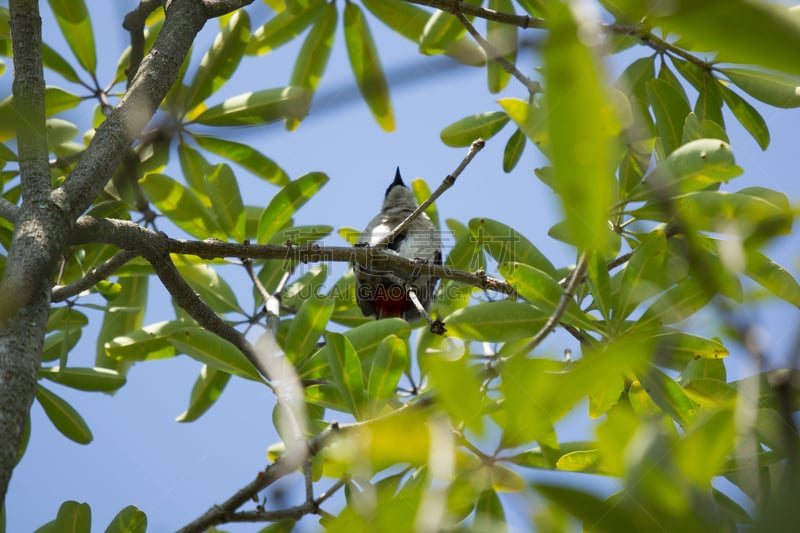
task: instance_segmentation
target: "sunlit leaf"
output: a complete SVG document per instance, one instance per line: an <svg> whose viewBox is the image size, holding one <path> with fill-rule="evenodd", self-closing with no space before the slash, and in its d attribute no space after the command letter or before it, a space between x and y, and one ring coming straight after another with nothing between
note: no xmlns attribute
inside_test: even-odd
<svg viewBox="0 0 800 533"><path fill-rule="evenodd" d="M560 197L571 239L580 250L598 250L609 251L612 245L608 233L608 212L615 195L613 177L612 135L616 133L609 128L609 102L596 50L587 47L579 37L578 25L569 7L563 4L552 4L548 20L550 36L544 50L547 122L551 139L552 157L556 180L556 191Z"/></svg>
<svg viewBox="0 0 800 533"><path fill-rule="evenodd" d="M41 368L38 376L68 387L86 391L111 391L116 390L123 386L126 382L126 378L114 371L103 368L89 368L69 367L62 369L58 367Z"/></svg>
<svg viewBox="0 0 800 533"><path fill-rule="evenodd" d="M725 86L720 86L721 92L726 104L739 122L756 141L764 151L770 143L770 134L766 122L760 114L755 108L733 91Z"/></svg>
<svg viewBox="0 0 800 533"><path fill-rule="evenodd" d="M512 98L499 99L498 102L508 115L515 123L528 139L542 151L548 157L551 153L551 149L550 134L547 128L547 123L545 111L536 104L531 104L523 100Z"/></svg>
<svg viewBox="0 0 800 533"><path fill-rule="evenodd" d="M326 336L326 342L331 348L328 359L333 381L350 413L358 420L362 419L365 399L364 380L361 366L356 352L352 344L344 335L329 332Z"/></svg>
<svg viewBox="0 0 800 533"><path fill-rule="evenodd" d="M323 0L312 0L304 10L296 11L287 9L280 12L254 31L248 44L246 52L252 55L262 55L283 45L296 37L301 33L313 22L327 3Z"/></svg>
<svg viewBox="0 0 800 533"><path fill-rule="evenodd" d="M191 121L210 126L242 126L266 124L288 117L303 117L307 112L309 97L307 89L302 87L288 86L251 92L232 97L219 104L202 111Z"/></svg>
<svg viewBox="0 0 800 533"><path fill-rule="evenodd" d="M384 131L393 131L395 126L388 85L369 26L360 7L354 3L348 1L345 5L344 18L344 25L345 39L351 66L361 93L376 120Z"/></svg>
<svg viewBox="0 0 800 533"><path fill-rule="evenodd" d="M441 139L446 145L456 147L463 147L470 146L476 139L480 138L487 140L490 138L507 124L509 120L508 115L504 112L497 111L493 112L486 112L469 116L459 120L451 124L443 129L440 134Z"/></svg>
<svg viewBox="0 0 800 533"><path fill-rule="evenodd" d="M689 105L684 96L668 83L660 79L652 79L646 83L646 93L656 119L656 126L663 150L664 155L668 155L680 145L685 120L690 111Z"/></svg>
<svg viewBox="0 0 800 533"><path fill-rule="evenodd" d="M275 233L289 221L296 211L310 199L329 179L325 174L318 172L312 172L301 177L283 187L272 199L261 215L258 228L258 243L264 243L270 240Z"/></svg>
<svg viewBox="0 0 800 533"><path fill-rule="evenodd" d="M548 259L532 242L519 232L504 223L487 218L474 218L469 221L469 228L472 235L471 240L481 245L498 263L513 262L523 263L536 268L552 276L556 276L556 269Z"/></svg>
<svg viewBox="0 0 800 533"><path fill-rule="evenodd" d="M95 75L97 63L94 38L91 21L84 0L47 0L55 15L60 28L68 44L81 66L90 74Z"/></svg>
<svg viewBox="0 0 800 533"><path fill-rule="evenodd" d="M250 35L250 21L246 10L236 10L228 22L221 30L202 59L184 97L186 109L191 109L217 91L231 76L237 68L247 46Z"/></svg>
<svg viewBox="0 0 800 533"><path fill-rule="evenodd" d="M464 427L478 434L483 432L484 399L481 390L481 384L477 374L479 367L470 366L468 358L464 356L452 360L439 355L432 355L425 360L425 367L430 383L442 404L443 409L448 413L453 424L458 427Z"/></svg>
<svg viewBox="0 0 800 533"><path fill-rule="evenodd" d="M222 230L235 241L240 242L245 239L245 215L243 202L236 177L228 165L220 163L206 176L206 190L211 200L213 210L216 215L215 219Z"/></svg>
<svg viewBox="0 0 800 533"><path fill-rule="evenodd" d="M190 422L196 420L203 414L214 404L221 394L230 379L232 374L204 364L192 389L188 409L176 418L176 422Z"/></svg>
<svg viewBox="0 0 800 533"><path fill-rule="evenodd" d="M144 512L131 504L121 510L111 521L107 527L104 533L145 533L147 526L147 518Z"/></svg>
<svg viewBox="0 0 800 533"><path fill-rule="evenodd" d="M676 421L685 429L689 428L697 415L697 406L691 401L678 383L669 376L654 366L652 366L647 370L641 373L639 377L646 391L653 400L662 410Z"/></svg>
<svg viewBox="0 0 800 533"><path fill-rule="evenodd" d="M91 529L91 507L86 503L79 503L75 501L66 501L60 505L56 519L37 529L35 533L90 533Z"/></svg>
<svg viewBox="0 0 800 533"><path fill-rule="evenodd" d="M794 108L800 106L800 76L793 77L743 68L723 68L719 70L741 89L758 100L780 108ZM797 29L800 31L800 24Z"/></svg>
<svg viewBox="0 0 800 533"><path fill-rule="evenodd" d="M147 175L138 182L151 202L177 226L194 237L204 239L212 237L222 240L226 240L227 236L194 192L168 176L161 174L152 173Z"/></svg>
<svg viewBox="0 0 800 533"><path fill-rule="evenodd" d="M285 342L285 350L290 360L295 361L302 357L308 356L315 348L333 312L334 300L329 298L308 297L301 305L290 325Z"/></svg>
<svg viewBox="0 0 800 533"><path fill-rule="evenodd" d="M258 151L250 145L224 139L201 135L192 136L199 146L211 152L226 158L270 183L281 186L288 184L291 180L284 170L275 162Z"/></svg>
<svg viewBox="0 0 800 533"><path fill-rule="evenodd" d="M262 381L261 376L241 351L232 344L206 329L198 327L181 327L170 332L167 339L178 351L219 370L257 381Z"/></svg>
<svg viewBox="0 0 800 533"><path fill-rule="evenodd" d="M80 444L87 444L92 441L93 437L91 431L85 421L75 409L66 401L49 390L40 385L37 387L36 398L44 410L46 415L57 429L66 437Z"/></svg>
<svg viewBox="0 0 800 533"><path fill-rule="evenodd" d="M456 311L445 319L447 327L449 333L466 340L491 341L508 341L531 337L543 326L547 318L547 314L530 304L508 300L494 302L483 302Z"/></svg>

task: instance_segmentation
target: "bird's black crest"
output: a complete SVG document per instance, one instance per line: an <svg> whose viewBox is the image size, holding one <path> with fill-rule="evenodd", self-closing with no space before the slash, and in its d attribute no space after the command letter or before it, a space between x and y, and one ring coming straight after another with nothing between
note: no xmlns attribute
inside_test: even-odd
<svg viewBox="0 0 800 533"><path fill-rule="evenodd" d="M388 196L389 192L393 187L398 186L407 187L403 181L399 170L399 165L396 170L396 172L394 180L387 189L386 192L386 196Z"/></svg>

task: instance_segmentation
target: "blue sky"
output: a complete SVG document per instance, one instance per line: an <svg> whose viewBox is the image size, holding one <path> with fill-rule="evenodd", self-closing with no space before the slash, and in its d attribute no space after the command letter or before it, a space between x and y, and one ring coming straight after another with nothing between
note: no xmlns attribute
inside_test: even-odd
<svg viewBox="0 0 800 533"><path fill-rule="evenodd" d="M32 411L32 437L23 461L14 472L7 500L8 531L31 531L54 517L61 502L69 499L90 503L93 513L93 531L103 531L110 519L126 505L135 504L147 514L151 532L174 530L232 494L266 465L265 449L277 440L271 421L273 398L267 388L234 377L215 406L197 422L181 425L173 420L188 407L189 394L202 364L182 355L173 359L135 365L129 373L127 385L113 396L79 392L47 384L79 410L95 434L89 446L80 446L59 435L36 404ZM438 138L442 128L465 115L498 109L497 96L487 93L484 69L453 66L447 59L420 57L412 44L388 31L374 18L369 18L391 86L397 130L387 135L377 126L356 91L339 26L330 62L311 113L295 133L286 132L281 124L243 130L236 135L278 162L293 179L313 170L326 171L332 180L297 214L297 223L361 228L376 212L398 164L407 181L422 176L433 189L460 161L466 150L445 147ZM437 204L440 216L466 222L475 216L498 219L527 235L558 267L574 262L574 251L546 236L549 228L560 219L556 198L532 173L544 160L530 143L514 173L506 175L500 166L505 142L512 130L510 126L491 141ZM746 172L727 186L728 191L756 185L782 190L795 205L800 193L796 156L800 115L797 110L783 110L756 104L770 127L773 143L764 153L729 114L726 118L736 159ZM213 101L247 91L286 85L299 42L258 58L248 58L235 79ZM136 3L130 0L122 2L91 2L100 64L100 82L105 85L112 76L120 53L127 44L120 20ZM767 309L756 308L749 318L762 324L769 337L769 357L777 363L784 357L798 324L798 310L781 303ZM265 205L278 189L237 169L247 204ZM78 347L70 354L70 365L92 366L95 353L94 336L101 320L95 315ZM798 237L793 236L775 241L771 255L797 276ZM173 316L165 293L154 280L146 324ZM538 350L557 358L566 347L579 354L576 341L556 334ZM42 7L47 42L69 56L45 2ZM252 293L243 270L228 270L227 279L245 303ZM219 27L211 20L201 35L193 57L196 63ZM729 373L741 375L750 371L745 354L733 353ZM650 53L641 47L608 65L612 79L631 57ZM286 481L287 506L300 502L298 479ZM0 98L10 93L11 65L0 79ZM528 72L538 63L531 53L522 54L519 67ZM260 4L251 11L254 26L261 23L269 12ZM524 88L512 82L502 96L524 97ZM229 531L258 531L260 525L224 526ZM563 434L581 434L585 428L567 423ZM703 328L714 320L700 317L690 327ZM166 173L180 177L178 166L172 163ZM592 481L585 477L562 476L557 479ZM46 74L49 83L62 84L62 80ZM334 236L327 243L339 246L343 242Z"/></svg>

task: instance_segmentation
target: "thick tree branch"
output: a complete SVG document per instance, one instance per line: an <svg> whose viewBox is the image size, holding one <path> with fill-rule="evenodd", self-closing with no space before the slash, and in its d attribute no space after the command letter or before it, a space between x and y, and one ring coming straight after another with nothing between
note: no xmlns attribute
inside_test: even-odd
<svg viewBox="0 0 800 533"><path fill-rule="evenodd" d="M204 2L206 17L210 19L217 17L222 16L235 10L253 3L254 0L204 0Z"/></svg>
<svg viewBox="0 0 800 533"><path fill-rule="evenodd" d="M75 236L91 235L93 241L109 244L141 254L153 267L157 275L176 303L204 328L214 333L237 347L263 376L269 378L268 373L261 363L254 348L241 333L219 317L211 308L207 306L180 274L170 258L170 240L162 233L158 233L127 221L116 221L108 219L96 219L92 217L82 217L76 224Z"/></svg>
<svg viewBox="0 0 800 533"><path fill-rule="evenodd" d="M379 261L388 268L411 273L419 270L420 265L413 260L372 247L331 247L315 245L300 246L286 245L255 245L231 243L213 240L195 241L172 239L128 221L109 219L99 220L92 217L83 217L79 220L70 244L103 243L138 252L147 258L146 246L140 240L164 239L170 253L192 255L205 259L230 258L270 259L304 262L360 262ZM483 289L514 296L516 292L513 286L502 280L490 277L481 271L474 273L453 269L445 266L429 264L425 266L433 276L456 281Z"/></svg>
<svg viewBox="0 0 800 533"><path fill-rule="evenodd" d="M5 219L13 223L16 222L19 212L19 207L2 197L0 197L0 217Z"/></svg>
<svg viewBox="0 0 800 533"><path fill-rule="evenodd" d="M76 219L94 200L113 174L133 140L138 136L151 118L177 77L181 65L193 42L196 35L206 22L205 5L199 0L172 0L168 5L164 24L151 50L145 57L128 91L114 110L98 129L86 151L62 187L54 191L54 198L71 219Z"/></svg>

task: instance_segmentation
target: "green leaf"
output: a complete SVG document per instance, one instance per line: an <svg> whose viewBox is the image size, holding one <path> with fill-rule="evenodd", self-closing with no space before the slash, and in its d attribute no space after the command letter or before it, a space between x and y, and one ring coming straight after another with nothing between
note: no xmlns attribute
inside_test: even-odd
<svg viewBox="0 0 800 533"><path fill-rule="evenodd" d="M743 68L722 68L718 69L741 89L758 100L777 107L784 108L800 107L800 77L796 76L791 77L772 73Z"/></svg>
<svg viewBox="0 0 800 533"><path fill-rule="evenodd" d="M46 131L48 146L52 151L64 144L72 140L78 135L79 131L78 127L74 124L65 120L54 118L49 118L46 122Z"/></svg>
<svg viewBox="0 0 800 533"><path fill-rule="evenodd" d="M512 341L532 337L544 324L548 315L530 304L508 300L495 302L482 302L456 311L445 319L448 330L455 336L466 340L489 341Z"/></svg>
<svg viewBox="0 0 800 533"><path fill-rule="evenodd" d="M71 65L56 51L45 43L42 43L42 58L43 66L61 75L66 80L75 83L80 83L80 79L77 73Z"/></svg>
<svg viewBox="0 0 800 533"><path fill-rule="evenodd" d="M395 125L388 85L369 26L360 7L354 3L348 1L345 5L344 18L344 25L345 39L351 66L361 93L376 120L384 131L394 131Z"/></svg>
<svg viewBox="0 0 800 533"><path fill-rule="evenodd" d="M715 139L697 139L681 146L669 154L649 176L645 177L647 186L654 191L656 199L661 199L679 194L708 189L710 186L725 182L742 174L742 169L735 164L733 153L728 143Z"/></svg>
<svg viewBox="0 0 800 533"><path fill-rule="evenodd" d="M358 420L362 420L365 413L363 411L365 398L362 368L356 351L351 342L344 335L330 332L326 334L326 344L332 348L328 353L328 361L333 382L350 413Z"/></svg>
<svg viewBox="0 0 800 533"><path fill-rule="evenodd" d="M536 268L552 276L557 276L556 269L552 264L538 249L530 240L514 229L501 222L486 218L474 218L469 221L469 228L472 235L472 240L482 245L498 263L511 262L517 262L526 264Z"/></svg>
<svg viewBox="0 0 800 533"><path fill-rule="evenodd" d="M176 418L176 422L191 422L198 419L216 402L230 379L231 374L208 365L204 365L192 389L188 409Z"/></svg>
<svg viewBox="0 0 800 533"><path fill-rule="evenodd" d="M290 86L262 90L243 94L229 98L220 104L201 111L191 122L212 126L237 126L260 125L276 121L289 117L303 117L307 112L310 97L306 88Z"/></svg>
<svg viewBox="0 0 800 533"><path fill-rule="evenodd" d="M192 136L199 146L211 152L226 158L252 173L270 183L281 186L288 184L291 180L284 170L276 163L249 145L214 137L199 135Z"/></svg>
<svg viewBox="0 0 800 533"><path fill-rule="evenodd" d="M152 203L177 226L192 236L201 239L213 237L222 240L227 240L226 235L195 193L170 177L163 174L151 173L142 178L139 182L148 199Z"/></svg>
<svg viewBox="0 0 800 533"><path fill-rule="evenodd" d="M449 125L442 130L440 137L444 144L454 147L463 147L470 146L476 139L481 138L486 141L493 136L507 124L510 119L506 112L499 111L481 113L469 116L459 120Z"/></svg>
<svg viewBox="0 0 800 533"><path fill-rule="evenodd" d="M57 429L65 436L71 440L80 444L87 444L92 441L93 437L91 431L79 413L66 401L52 392L40 385L39 384L36 394L36 398L44 410L46 415Z"/></svg>
<svg viewBox="0 0 800 533"><path fill-rule="evenodd" d="M48 335L45 339L41 359L46 362L58 360L62 358L65 354L69 353L79 340L82 334L82 329L75 328L61 331L56 331Z"/></svg>
<svg viewBox="0 0 800 533"><path fill-rule="evenodd" d="M727 87L720 85L721 92L726 104L739 122L757 142L763 151L768 147L770 140L770 134L766 122L756 109L736 93Z"/></svg>
<svg viewBox="0 0 800 533"><path fill-rule="evenodd" d="M89 391L111 391L116 390L123 386L126 382L126 378L118 373L114 371L103 368L82 368L70 367L62 369L58 367L40 368L39 376L62 385L80 390Z"/></svg>
<svg viewBox="0 0 800 533"><path fill-rule="evenodd" d="M390 335L380 343L369 367L367 378L367 392L370 404L370 412L372 416L378 415L388 402L395 395L396 389L403 372L410 364L408 342L394 335Z"/></svg>
<svg viewBox="0 0 800 533"><path fill-rule="evenodd" d="M309 200L329 179L324 173L312 172L301 177L283 187L272 199L261 215L258 227L258 243L262 244L268 242L276 232L288 222L297 210Z"/></svg>
<svg viewBox="0 0 800 533"><path fill-rule="evenodd" d="M315 20L326 4L325 0L311 0L305 8L297 11L289 9L280 12L254 31L247 48L246 53L252 55L262 55L283 45L296 37L306 29Z"/></svg>
<svg viewBox="0 0 800 533"><path fill-rule="evenodd" d="M686 116L691 112L689 105L684 96L671 85L660 79L653 79L646 82L646 93L656 119L656 126L662 145L664 155L668 155L680 146Z"/></svg>
<svg viewBox="0 0 800 533"><path fill-rule="evenodd" d="M90 16L83 0L47 0L55 15L64 37L81 66L90 74L95 75L97 64L95 45Z"/></svg>
<svg viewBox="0 0 800 533"><path fill-rule="evenodd" d="M50 117L66 110L74 108L84 100L82 98L59 87L47 86L45 92L45 108L46 116Z"/></svg>
<svg viewBox="0 0 800 533"><path fill-rule="evenodd" d="M121 510L112 520L106 528L105 533L145 533L147 526L147 518L144 512L143 512L133 505L129 505Z"/></svg>
<svg viewBox="0 0 800 533"><path fill-rule="evenodd" d="M639 319L638 324L643 326L653 324L664 325L677 323L691 316L704 307L711 299L715 292L708 287L704 287L696 278L686 278L669 289L655 300Z"/></svg>
<svg viewBox="0 0 800 533"><path fill-rule="evenodd" d="M219 370L257 381L262 381L261 376L241 351L228 341L205 329L198 327L181 327L171 331L167 339L178 351Z"/></svg>
<svg viewBox="0 0 800 533"><path fill-rule="evenodd" d="M315 349L332 315L335 301L331 298L309 297L302 303L289 327L284 344L286 353L290 361L295 362L310 355Z"/></svg>
<svg viewBox="0 0 800 533"><path fill-rule="evenodd" d="M677 443L673 451L676 462L683 476L700 487L709 487L713 477L720 475L728 457L734 449L736 441L736 428L734 422L734 414L732 408L705 412Z"/></svg>
<svg viewBox="0 0 800 533"><path fill-rule="evenodd" d="M504 149L503 162L503 168L504 172L509 173L515 168L521 157L525 146L525 136L521 129L517 128L509 138Z"/></svg>
<svg viewBox="0 0 800 533"><path fill-rule="evenodd" d="M120 308L112 307L105 313L100 331L97 337L95 366L115 370L124 376L128 363L113 359L107 355L108 346L116 339L135 331L139 331L143 323L145 310L147 306L148 282L149 276L137 276L128 278L120 278L119 283L122 289L115 299L115 304Z"/></svg>
<svg viewBox="0 0 800 533"><path fill-rule="evenodd" d="M593 531L604 532L640 531L641 527L626 508L608 500L603 500L591 494L585 490L556 485L539 484L534 484L534 489L556 505L568 512L585 524L590 525Z"/></svg>
<svg viewBox="0 0 800 533"><path fill-rule="evenodd" d="M706 51L711 50L719 52L721 61L733 63L761 65L765 67L800 75L800 65L788 50L800 50L800 20L784 7L768 3L745 0L706 0L702 2L691 0L679 0L671 3L668 7L658 6L654 10L654 4L648 0L617 0L614 5L624 11L635 20L645 17L649 24L659 26L669 32L674 32L692 43L692 49Z"/></svg>
<svg viewBox="0 0 800 533"><path fill-rule="evenodd" d="M199 151L190 146L184 142L179 142L178 147L179 160L184 179L189 187L200 194L198 198L205 206L210 208L210 200L206 191L205 178L211 171L214 168Z"/></svg>
<svg viewBox="0 0 800 533"><path fill-rule="evenodd" d="M468 356L464 354L457 358L444 357L438 353L426 358L424 362L424 369L430 382L430 386L436 391L436 398L450 418L452 423L456 427L464 427L480 436L483 432L483 425L485 411L483 394L478 374L480 367L470 366Z"/></svg>
<svg viewBox="0 0 800 533"><path fill-rule="evenodd" d="M528 139L542 151L548 158L551 154L550 134L547 128L546 114L538 105L514 98L498 99L498 102L508 115L515 123Z"/></svg>
<svg viewBox="0 0 800 533"><path fill-rule="evenodd" d="M241 242L245 239L245 211L237 180L233 172L227 164L219 163L206 178L206 191L211 199L213 209L215 213L217 222L221 229L234 241Z"/></svg>
<svg viewBox="0 0 800 533"><path fill-rule="evenodd" d="M652 366L647 370L641 373L639 377L646 391L656 404L668 415L681 425L685 429L689 428L697 415L697 406L691 401L678 383L669 376L654 366Z"/></svg>
<svg viewBox="0 0 800 533"><path fill-rule="evenodd" d="M476 503L476 529L487 528L483 530L490 530L498 532L503 532L507 531L507 527L505 523L505 515L502 504L495 490L491 489L487 489L482 491Z"/></svg>
<svg viewBox="0 0 800 533"><path fill-rule="evenodd" d="M314 93L325 71L332 47L338 15L336 3L331 2L326 5L320 16L315 22L308 34L296 59L290 79L290 85L300 87L305 90L305 112L287 116L287 129L292 130L296 128L302 118L306 113Z"/></svg>
<svg viewBox="0 0 800 533"><path fill-rule="evenodd" d="M363 0L362 2L369 11L390 28L418 46L432 14L417 7L400 0ZM485 63L485 57L482 49L473 42L463 37L451 43L444 50L445 54L467 65L480 66Z"/></svg>
<svg viewBox="0 0 800 533"><path fill-rule="evenodd" d="M37 529L35 533L90 533L91 529L91 509L89 505L85 503L80 503L73 501L65 501L60 507L56 519L48 523Z"/></svg>
<svg viewBox="0 0 800 533"><path fill-rule="evenodd" d="M612 309L612 316L615 321L620 321L628 317L640 303L662 290L659 285L652 282L659 279L667 252L667 240L663 229L656 229L646 235L633 251L631 256L625 267Z"/></svg>
<svg viewBox="0 0 800 533"><path fill-rule="evenodd" d="M549 275L538 269L522 263L504 263L499 266L500 272L508 282L512 284L522 297L548 315L553 315L558 306L564 291L563 287ZM579 307L572 298L562 318L562 322L584 329L595 331L597 327Z"/></svg>
<svg viewBox="0 0 800 533"><path fill-rule="evenodd" d="M702 359L717 360L729 356L729 351L717 340L709 339L672 329L663 329L652 338L657 342L657 350L668 358L663 364L672 368L683 369L688 362Z"/></svg>
<svg viewBox="0 0 800 533"><path fill-rule="evenodd" d="M746 264L744 273L753 280L758 283L778 297L788 302L796 307L800 308L800 285L791 273L765 255L756 250L746 250Z"/></svg>
<svg viewBox="0 0 800 533"><path fill-rule="evenodd" d="M552 159L556 178L555 189L561 200L571 240L580 250L601 250L608 253L612 246L608 231L608 212L616 194L612 177L615 163L612 152L613 129L609 114L610 103L605 91L602 70L595 57L595 51L587 47L579 37L578 26L569 7L563 4L553 4L549 14L548 25L551 35L544 49L547 121L552 145Z"/></svg>
<svg viewBox="0 0 800 533"><path fill-rule="evenodd" d="M427 55L441 54L458 39L465 35L466 30L454 15L441 10L437 10L432 13L426 24L420 37L419 44L420 52ZM476 4L474 0L468 3Z"/></svg>
<svg viewBox="0 0 800 533"><path fill-rule="evenodd" d="M491 20L487 20L486 40L500 57L504 58L512 64L516 62L518 43L518 30L516 26ZM490 93L496 93L502 91L506 86L511 76L494 58L488 58L487 67L487 80ZM511 0L489 0L489 9L503 13L516 14Z"/></svg>
<svg viewBox="0 0 800 533"><path fill-rule="evenodd" d="M431 191L427 184L423 179L419 178L412 181L411 185L411 189L418 203L420 204L426 200L431 196ZM430 218L437 230L441 228L438 213L434 202L425 210L425 214ZM357 233L356 238L359 236Z"/></svg>
<svg viewBox="0 0 800 533"><path fill-rule="evenodd" d="M227 23L221 30L202 59L185 94L185 109L192 109L199 103L204 101L226 83L237 68L248 44L250 33L250 20L246 10L236 10L229 19Z"/></svg>
<svg viewBox="0 0 800 533"><path fill-rule="evenodd" d="M235 312L244 313L238 302L236 295L228 283L213 268L206 264L190 262L182 263L176 260L176 267L183 277L206 303L215 311L219 313Z"/></svg>

